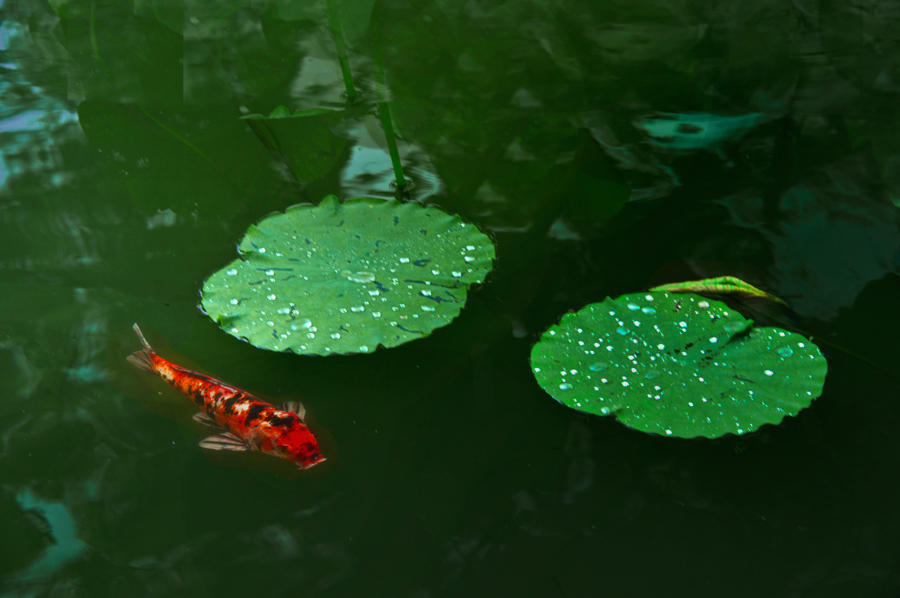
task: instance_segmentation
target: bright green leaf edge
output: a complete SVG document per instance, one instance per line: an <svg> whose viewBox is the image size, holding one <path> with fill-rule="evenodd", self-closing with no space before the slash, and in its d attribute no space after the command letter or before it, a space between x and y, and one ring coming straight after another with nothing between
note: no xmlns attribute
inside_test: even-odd
<svg viewBox="0 0 900 598"><path fill-rule="evenodd" d="M531 366L538 384L556 400L573 409L599 415L615 415L622 424L645 432L684 438L700 437L715 438L728 434L743 435L765 424L779 424L785 416L797 414L821 394L828 367L817 346L801 335L773 327L753 328L753 322L721 302L688 293L677 295L659 292L631 294L589 305L578 312L564 315L559 324L550 327L532 349Z"/></svg>
<svg viewBox="0 0 900 598"><path fill-rule="evenodd" d="M262 349L319 355L371 353L378 347L394 347L425 336L456 319L467 300L467 292L471 285L483 282L492 267L496 252L490 239L475 226L431 206L372 198L356 198L341 202L331 194L318 205L298 205L268 217L249 228L239 246L240 257L209 276L203 284L201 308L228 333Z"/></svg>

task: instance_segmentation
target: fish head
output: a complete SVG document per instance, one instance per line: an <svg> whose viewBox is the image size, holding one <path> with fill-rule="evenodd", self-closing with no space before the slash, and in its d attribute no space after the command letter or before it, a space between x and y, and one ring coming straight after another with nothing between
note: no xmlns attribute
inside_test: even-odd
<svg viewBox="0 0 900 598"><path fill-rule="evenodd" d="M320 450L314 435L303 422L298 420L296 424L288 429L283 429L277 434L271 436L261 447L262 451L296 463L300 469L307 469L325 460Z"/></svg>

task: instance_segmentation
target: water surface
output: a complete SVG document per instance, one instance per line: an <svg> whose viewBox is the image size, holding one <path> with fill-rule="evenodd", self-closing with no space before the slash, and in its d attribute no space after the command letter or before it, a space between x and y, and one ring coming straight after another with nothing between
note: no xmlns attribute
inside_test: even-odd
<svg viewBox="0 0 900 598"><path fill-rule="evenodd" d="M898 360L900 149L895 132L900 108L896 3L783 1L724 2L357 0L326 2L6 1L0 7L0 525L0 596L386 596L894 596L900 594L896 367ZM296 203L316 203L327 194L408 198L460 215L491 235L499 249L494 271L453 324L409 345L369 355L319 358L264 352L225 334L196 308L203 278L235 257L235 245L250 224ZM659 438L569 410L546 395L532 378L527 355L542 331L570 309L661 283L732 274L788 300L791 310L755 302L748 317L815 336L830 364L824 394L798 416L750 435L709 441ZM330 460L298 479L261 460L235 461L202 452L186 399L124 362L138 344L129 327L138 321L164 356L265 396L303 400ZM307 119L285 133L294 161L274 155L241 117L282 107L330 109L337 116ZM378 103L391 114L408 189L397 189ZM335 34L344 45L354 96L341 69Z"/></svg>

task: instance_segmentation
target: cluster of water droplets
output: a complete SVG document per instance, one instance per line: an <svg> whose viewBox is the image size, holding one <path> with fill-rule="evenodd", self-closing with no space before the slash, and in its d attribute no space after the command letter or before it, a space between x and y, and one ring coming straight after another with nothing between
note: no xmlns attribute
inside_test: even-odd
<svg viewBox="0 0 900 598"><path fill-rule="evenodd" d="M240 246L245 258L222 270L204 284L204 298L223 288L229 296L223 307L220 302L207 311L235 336L243 337L260 347L311 353L372 352L379 344L391 346L429 334L433 329L451 321L465 304L468 285L482 280L492 264L494 251L489 239L475 227L432 208L387 203L376 205L341 204L342 213L330 228L308 227L308 234L272 234L262 237L262 223L255 231L256 237L270 239L269 248L253 242L249 233ZM316 206L272 218L318 218ZM425 220L422 213L430 210L440 217Z"/></svg>
<svg viewBox="0 0 900 598"><path fill-rule="evenodd" d="M722 430L743 435L761 425L745 414L772 413L768 417L779 422L785 412L763 387L770 381L787 383L793 364L783 363L808 348L804 338L771 328L762 344L758 331L743 335L753 324L721 304L690 295L647 294L633 295L589 306L576 314L566 315L559 326L551 328L534 350L532 361L536 377L555 398L574 408L601 414L615 413L624 423L662 434L683 436L720 435ZM802 394L811 398L816 391L805 388ZM817 350L809 354L809 359L821 358ZM805 375L811 380L818 376L814 370Z"/></svg>

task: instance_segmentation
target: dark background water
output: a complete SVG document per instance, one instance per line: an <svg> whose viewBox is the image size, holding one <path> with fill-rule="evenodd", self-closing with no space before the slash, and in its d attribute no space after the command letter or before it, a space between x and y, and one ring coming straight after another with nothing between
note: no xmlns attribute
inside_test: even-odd
<svg viewBox="0 0 900 598"><path fill-rule="evenodd" d="M4 0L0 12L0 597L54 596L682 596L891 597L900 595L898 342L900 158L900 2L867 0L615 1L344 0L334 5L358 96L349 109L326 2L132 0ZM235 256L235 244L252 222L295 203L319 201L324 195L392 197L398 192L376 106L379 90L389 102L411 198L460 215L492 235L499 251L494 272L453 323L423 340L368 356L317 358L262 352L225 334L196 308L201 280ZM792 309L758 303L742 307L751 318L814 335L829 361L825 393L797 417L740 438L677 440L646 435L563 407L538 388L528 366L529 347L567 310L660 283L728 273L788 299ZM137 345L129 327L137 320L164 355L270 397L302 397L330 460L297 479L260 460L234 461L204 454L185 399L124 362ZM281 106L343 110L336 115L285 124L286 160L273 156L241 117Z"/></svg>

